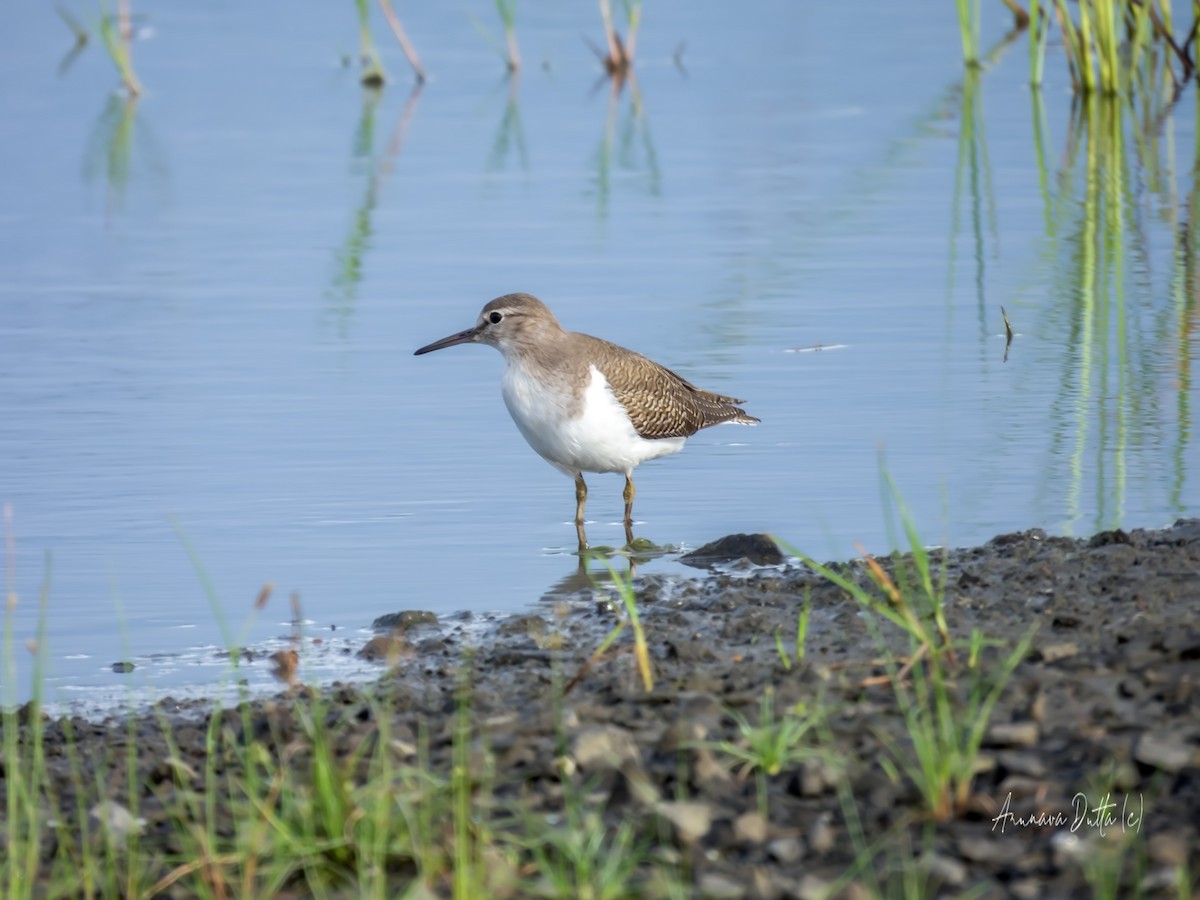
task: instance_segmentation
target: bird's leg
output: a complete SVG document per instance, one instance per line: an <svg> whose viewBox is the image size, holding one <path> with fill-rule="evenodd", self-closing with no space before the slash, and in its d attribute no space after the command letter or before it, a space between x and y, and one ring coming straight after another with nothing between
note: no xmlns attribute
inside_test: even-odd
<svg viewBox="0 0 1200 900"><path fill-rule="evenodd" d="M584 522L584 512L587 495L587 488L581 474L577 472L575 476L575 493L577 504L575 520L575 524L581 528Z"/></svg>
<svg viewBox="0 0 1200 900"><path fill-rule="evenodd" d="M589 546L584 526L582 523L576 523L577 536L578 542L578 550L580 554L589 549ZM580 565L583 566L583 558L581 554L580 559Z"/></svg>
<svg viewBox="0 0 1200 900"><path fill-rule="evenodd" d="M627 527L631 527L632 521L632 510L633 502L636 491L632 477L631 472L625 472L626 483L623 495L625 506L624 523Z"/></svg>

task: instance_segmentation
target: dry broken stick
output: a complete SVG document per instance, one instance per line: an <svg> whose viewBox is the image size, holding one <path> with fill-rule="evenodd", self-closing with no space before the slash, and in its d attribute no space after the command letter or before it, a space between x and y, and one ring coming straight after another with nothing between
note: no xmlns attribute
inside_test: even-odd
<svg viewBox="0 0 1200 900"><path fill-rule="evenodd" d="M379 0L380 6L400 46L413 70L418 83L425 83L426 75L418 56L398 17L392 8L390 0Z"/></svg>
<svg viewBox="0 0 1200 900"><path fill-rule="evenodd" d="M627 42L623 41L613 25L610 0L599 0L600 9L603 22L608 50L607 55L597 52L607 72L612 76L623 77L632 67L636 45L638 27L640 20L640 4L635 2L629 6L629 26Z"/></svg>

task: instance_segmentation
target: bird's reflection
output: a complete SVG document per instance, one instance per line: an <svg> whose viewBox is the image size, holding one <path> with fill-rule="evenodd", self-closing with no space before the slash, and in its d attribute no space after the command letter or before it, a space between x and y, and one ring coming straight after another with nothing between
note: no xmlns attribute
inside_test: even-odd
<svg viewBox="0 0 1200 900"><path fill-rule="evenodd" d="M585 554L589 552L590 548L584 524L577 521L575 524L577 534L578 554L582 560ZM637 540L633 534L631 522L627 521L623 523L625 532L626 548L636 548Z"/></svg>
<svg viewBox="0 0 1200 900"><path fill-rule="evenodd" d="M545 596L552 599L566 596L588 589L593 589L612 584L614 570L623 578L631 579L636 576L638 566L651 560L676 551L670 547L660 546L645 538L634 537L631 525L624 525L626 543L622 548L605 545L589 546L584 526L576 524L578 548L575 554L576 565L569 573L547 590Z"/></svg>

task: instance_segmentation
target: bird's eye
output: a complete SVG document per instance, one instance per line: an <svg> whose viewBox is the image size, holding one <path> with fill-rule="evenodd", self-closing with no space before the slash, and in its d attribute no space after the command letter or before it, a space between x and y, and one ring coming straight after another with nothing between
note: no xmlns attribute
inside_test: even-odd
<svg viewBox="0 0 1200 900"><path fill-rule="evenodd" d="M497 324L501 321L503 317L501 313L497 311L493 311L489 317L489 321L493 324Z"/></svg>

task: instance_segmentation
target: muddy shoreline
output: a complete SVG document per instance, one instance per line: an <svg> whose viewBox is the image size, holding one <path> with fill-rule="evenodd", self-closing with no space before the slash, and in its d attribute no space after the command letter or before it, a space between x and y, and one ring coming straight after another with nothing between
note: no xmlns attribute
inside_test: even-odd
<svg viewBox="0 0 1200 900"><path fill-rule="evenodd" d="M644 691L623 634L615 652L588 663L616 619L609 591L585 591L543 610L503 620L485 637L450 623L435 633L417 627L375 643L385 674L374 684L322 688L319 706L342 755L385 725L399 749L427 742L426 766L448 771L464 696L470 716L472 749L493 774L492 805L548 817L561 816L566 791L579 789L610 826L629 821L652 846L647 866L669 865L686 875L692 896L782 898L888 889L905 871L918 874L927 896L954 896L973 887L986 897L1092 897L1105 882L1150 896L1179 896L1179 879L1200 879L1200 520L1181 520L1168 529L1105 532L1084 540L1050 537L1037 530L999 536L983 546L952 551L934 569L944 581L946 625L962 648L952 682L957 703L970 703L967 640L973 630L989 639L976 648L982 670L998 673L1017 642L1032 633L1030 648L1004 684L989 718L969 796L940 822L904 767L911 746L886 655L912 652L905 633L865 611L840 588L802 567L732 563L693 582L647 576L634 583L656 676L654 690ZM66 810L79 805L64 749L70 741L83 759L113 759L133 736L144 843L161 838L169 856L164 822L176 789L211 790L202 782L205 729L188 716L145 714L131 724L45 721L52 795ZM812 725L777 773L758 780L722 749L744 745L739 723L758 725L767 694L776 713L793 710ZM312 702L303 690L251 702L251 736L241 716L223 712L232 741L259 740L275 755L303 737L291 714L295 705ZM102 776L112 801L128 796L123 762ZM854 583L871 585L867 566L858 560L834 567ZM795 651L798 615L807 596L810 609L803 659ZM909 571L911 560L901 556L879 563L896 578ZM531 896L535 888L517 881L496 896ZM176 752L186 767L164 765ZM565 699L562 687L583 672ZM166 893L188 896L181 884Z"/></svg>

